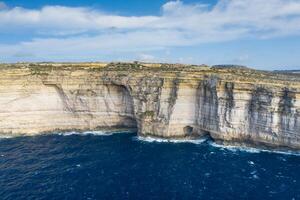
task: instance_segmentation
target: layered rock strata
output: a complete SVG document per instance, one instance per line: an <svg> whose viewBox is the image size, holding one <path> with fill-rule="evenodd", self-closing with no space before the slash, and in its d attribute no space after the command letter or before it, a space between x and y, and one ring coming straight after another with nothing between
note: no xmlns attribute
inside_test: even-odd
<svg viewBox="0 0 300 200"><path fill-rule="evenodd" d="M136 127L139 135L169 138L199 137L207 134L215 140L249 144L300 149L300 77L296 74L279 74L254 70L245 68L196 66L157 64L125 63L80 63L76 64L68 63L51 63L27 64L1 64L0 69L0 133L8 135L26 134L31 135L54 131L77 130L93 130L110 127Z"/></svg>

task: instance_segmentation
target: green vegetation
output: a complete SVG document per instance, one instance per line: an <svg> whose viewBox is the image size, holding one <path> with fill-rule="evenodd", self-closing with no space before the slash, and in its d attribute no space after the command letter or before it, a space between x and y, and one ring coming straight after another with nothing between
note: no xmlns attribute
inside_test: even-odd
<svg viewBox="0 0 300 200"><path fill-rule="evenodd" d="M40 66L42 65L32 64L33 63L29 64L29 68L31 72L31 75L48 75L49 73L49 71L51 71L53 67L52 65L44 65Z"/></svg>
<svg viewBox="0 0 300 200"><path fill-rule="evenodd" d="M152 117L156 114L155 113L154 111L146 111L142 113L142 116L145 117Z"/></svg>

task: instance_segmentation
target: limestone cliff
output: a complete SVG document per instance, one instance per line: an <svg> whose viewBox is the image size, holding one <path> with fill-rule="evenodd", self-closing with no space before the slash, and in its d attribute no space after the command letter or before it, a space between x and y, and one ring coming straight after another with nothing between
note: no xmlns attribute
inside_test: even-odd
<svg viewBox="0 0 300 200"><path fill-rule="evenodd" d="M209 134L214 140L300 149L300 77L296 74L283 74L259 71L240 67L217 67L157 64L123 63L60 63L46 63L32 64L24 63L22 64L0 64L0 133L9 135L24 134L31 135L58 130L93 130L105 127L137 127L139 135L146 135L170 138L197 137Z"/></svg>

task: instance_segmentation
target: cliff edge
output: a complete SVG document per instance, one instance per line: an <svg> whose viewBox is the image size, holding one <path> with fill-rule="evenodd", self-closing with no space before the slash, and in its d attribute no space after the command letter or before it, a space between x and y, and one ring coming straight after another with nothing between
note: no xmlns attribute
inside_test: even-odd
<svg viewBox="0 0 300 200"><path fill-rule="evenodd" d="M215 140L226 142L242 143L280 148L300 149L300 75L260 71L242 67L205 66L139 63L34 63L0 64L0 133L8 135L32 135L55 131L78 130L93 130L110 127L126 127L137 128L139 135L169 138L199 137L208 135Z"/></svg>

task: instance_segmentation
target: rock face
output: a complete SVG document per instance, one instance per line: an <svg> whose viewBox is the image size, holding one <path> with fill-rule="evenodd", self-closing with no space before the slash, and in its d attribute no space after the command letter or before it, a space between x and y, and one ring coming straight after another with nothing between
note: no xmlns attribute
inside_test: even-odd
<svg viewBox="0 0 300 200"><path fill-rule="evenodd" d="M300 149L300 75L285 74L257 71L246 68L237 68L159 64L115 63L106 64L96 63L81 63L79 64L28 64L0 65L0 133L10 135L27 134L31 135L60 130L95 130L100 128L117 127L136 127L140 135L170 138L200 137L207 135L218 141L287 148Z"/></svg>

